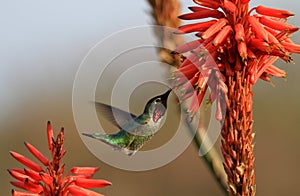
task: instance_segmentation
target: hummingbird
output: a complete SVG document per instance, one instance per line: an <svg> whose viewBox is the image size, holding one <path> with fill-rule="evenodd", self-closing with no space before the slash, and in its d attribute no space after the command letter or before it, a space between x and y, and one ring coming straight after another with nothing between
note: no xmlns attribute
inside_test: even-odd
<svg viewBox="0 0 300 196"><path fill-rule="evenodd" d="M169 90L162 94L152 98L148 101L144 109L143 113L138 116L115 107L105 104L99 102L95 102L96 109L103 114L105 118L109 120L111 123L119 128L119 132L112 134L88 133L81 133L84 135L101 141L113 147L113 149L122 151L129 156L134 155L145 143L149 141L160 128L164 121L167 107L167 100L170 93L173 89L169 89Z"/></svg>

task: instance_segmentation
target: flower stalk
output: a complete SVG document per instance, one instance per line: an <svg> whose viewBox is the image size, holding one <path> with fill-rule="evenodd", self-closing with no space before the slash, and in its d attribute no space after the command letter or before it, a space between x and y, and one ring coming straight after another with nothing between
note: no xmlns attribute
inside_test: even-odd
<svg viewBox="0 0 300 196"><path fill-rule="evenodd" d="M249 76L244 73L245 68L243 71L236 71L233 76L229 76L227 85L230 86L227 96L227 110L224 123L221 134L222 136L222 152L224 159L224 168L227 174L230 195L255 195L256 186L255 185L254 162L253 148L254 148L253 142L254 134L252 130L253 123L252 116L252 101L253 97L252 86Z"/></svg>
<svg viewBox="0 0 300 196"><path fill-rule="evenodd" d="M152 9L152 15L155 24L163 27L162 29L155 28L155 30L160 32L155 32L159 42L162 43L163 47L158 49L160 60L161 62L166 63L175 67L179 67L182 61L181 57L175 54L171 54L171 50L173 50L179 45L183 44L183 40L181 36L177 36L173 34L173 30L172 29L176 28L181 25L181 21L178 17L180 10L181 6L178 0L148 0L148 4L149 3ZM169 29L164 27L170 27Z"/></svg>
<svg viewBox="0 0 300 196"><path fill-rule="evenodd" d="M227 189L228 190L226 174L223 168L222 160L221 159L215 148L211 148L207 153L202 152L198 152L204 155L200 157L203 159L210 172L218 184L221 190L223 191L224 195L228 195ZM209 149L205 149L209 146L211 146L210 140L209 142L207 138L205 140L205 134L207 130L207 128L204 124L202 119L206 117L205 116L204 113L200 113L200 118L198 125L197 131L195 136L194 133L195 127L192 126L190 121L187 117L185 120L186 127L188 128L193 137L194 144L196 145L197 149L201 150L201 149L206 152ZM188 114L184 114L187 115L188 117Z"/></svg>

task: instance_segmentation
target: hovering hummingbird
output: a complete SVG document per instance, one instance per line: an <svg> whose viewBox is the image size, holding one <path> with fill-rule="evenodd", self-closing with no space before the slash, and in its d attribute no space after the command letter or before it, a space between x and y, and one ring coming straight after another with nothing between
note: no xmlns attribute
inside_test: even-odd
<svg viewBox="0 0 300 196"><path fill-rule="evenodd" d="M163 94L155 97L149 100L146 105L142 114L138 116L135 115L114 107L112 106L97 102L95 103L98 111L102 112L103 115L116 126L121 130L117 133L111 134L87 133L83 133L83 135L88 136L101 141L113 147L114 149L122 151L126 154L130 156L135 154L145 143L149 141L160 128L165 117L167 106L167 100L169 95L172 90L170 89Z"/></svg>

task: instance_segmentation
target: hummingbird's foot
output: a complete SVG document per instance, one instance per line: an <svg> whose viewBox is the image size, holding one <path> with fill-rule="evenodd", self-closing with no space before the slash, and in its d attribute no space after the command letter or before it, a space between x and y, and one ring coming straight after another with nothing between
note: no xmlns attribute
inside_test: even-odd
<svg viewBox="0 0 300 196"><path fill-rule="evenodd" d="M138 151L133 151L126 148L124 148L122 149L123 153L124 153L129 156L135 155L134 154Z"/></svg>

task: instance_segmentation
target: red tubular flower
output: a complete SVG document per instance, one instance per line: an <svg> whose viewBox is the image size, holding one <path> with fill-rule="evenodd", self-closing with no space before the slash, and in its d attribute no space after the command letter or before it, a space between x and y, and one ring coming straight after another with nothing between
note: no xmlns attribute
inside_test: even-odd
<svg viewBox="0 0 300 196"><path fill-rule="evenodd" d="M180 26L177 32L184 33L196 32L196 36L201 38L178 47L174 52L179 53L191 52L174 74L174 90L178 92L181 101L193 96L191 103L188 110L192 116L196 113L208 87L210 88L209 102L216 102L217 109L216 114L217 119L224 122L222 129L222 151L224 158L224 167L227 174L229 191L231 195L255 195L254 173L253 138L252 128L253 124L252 117L252 86L260 79L270 82L272 76L282 78L286 77L286 73L272 64L279 58L287 62L292 62L291 53L300 53L300 45L295 45L290 38L292 34L300 29L286 23L287 19L295 14L288 11L258 6L250 10L248 9L250 0L193 0L198 6L188 7L193 12L178 17L185 20L201 19L197 23ZM214 20L200 21L214 17Z"/></svg>
<svg viewBox="0 0 300 196"><path fill-rule="evenodd" d="M225 15L223 13L217 10L207 10L203 11L199 11L186 14L179 16L180 19L186 20L197 19L201 19L209 17L216 18L221 18Z"/></svg>
<svg viewBox="0 0 300 196"><path fill-rule="evenodd" d="M27 158L20 154L12 151L9 153L18 161L28 167L34 170L35 171L40 172L42 171L42 167L36 163Z"/></svg>
<svg viewBox="0 0 300 196"><path fill-rule="evenodd" d="M234 28L236 33L235 34L235 38L237 42L244 42L245 40L245 34L243 25L239 23L235 24Z"/></svg>
<svg viewBox="0 0 300 196"><path fill-rule="evenodd" d="M193 12L178 17L186 20L199 19L211 17L217 18L219 20L213 20L200 22L193 24L184 25L178 28L178 32L183 33L198 32L202 39L193 41L178 47L175 51L177 53L184 53L189 51L193 52L183 63L181 67L177 72L183 73L190 81L193 77L194 82L204 66L208 67L205 61L205 52L212 54L212 51L217 51L215 54L215 62L219 65L225 65L234 63L238 65L251 65L246 67L246 73L251 74L248 78L260 78L261 75L265 75L265 70L261 69L258 76L258 65L261 58L268 56L277 56L288 62L292 61L289 53L300 53L300 46L293 43L288 37L299 29L291 25L285 23L286 18L295 15L288 11L258 6L253 9L259 14L249 15L251 14L248 10L248 5L249 1L241 0L240 1L220 0L211 1L207 0L194 0L194 2L200 6L195 6L189 7ZM231 70L232 64L224 70L220 70L225 77L232 74ZM281 77L285 74L281 73L269 72L270 76ZM190 84L197 90L195 82ZM201 63L194 57L203 59ZM184 67L187 61L190 66ZM252 84L258 80L250 80ZM179 87L178 83L174 84ZM239 54L237 58L235 54ZM209 85L211 89L214 87ZM283 20L276 20L282 18ZM198 66L191 66L193 64ZM220 7L223 11L219 10Z"/></svg>
<svg viewBox="0 0 300 196"><path fill-rule="evenodd" d="M64 129L62 128L55 141L53 134L53 130L49 121L47 127L48 146L52 155L52 160L47 159L43 154L32 145L26 142L25 145L38 161L47 167L44 170L41 166L27 158L15 152L10 152L13 157L18 161L28 167L23 170L19 169L9 169L8 171L10 175L18 181L12 181L11 184L28 192L12 190L12 195L15 196L54 196L81 195L95 195L102 196L100 194L88 189L91 188L101 188L112 185L111 183L105 180L97 179L91 179L92 177L99 169L98 167L74 167L63 177L64 168L64 164L61 164L61 160L66 152L63 148L64 146Z"/></svg>
<svg viewBox="0 0 300 196"><path fill-rule="evenodd" d="M229 35L232 31L232 27L228 25L226 26L219 32L215 38L212 43L213 46L218 46L224 43L228 37Z"/></svg>
<svg viewBox="0 0 300 196"><path fill-rule="evenodd" d="M248 21L250 26L251 24L251 30L254 34L257 39L261 39L266 42L268 42L268 36L266 31L261 25L256 17L252 16L248 16Z"/></svg>
<svg viewBox="0 0 300 196"><path fill-rule="evenodd" d="M70 185L69 188L69 193L73 195L86 196L103 196L103 195L92 191L87 189L85 189L79 186L74 185Z"/></svg>
<svg viewBox="0 0 300 196"><path fill-rule="evenodd" d="M218 9L219 5L219 2L217 2L209 0L193 0L195 3L201 6L207 7L209 8Z"/></svg>
<svg viewBox="0 0 300 196"><path fill-rule="evenodd" d="M40 194L36 193L21 192L20 191L12 190L12 196L40 196Z"/></svg>
<svg viewBox="0 0 300 196"><path fill-rule="evenodd" d="M222 2L222 6L225 10L226 9L232 13L236 13L235 12L237 8L235 4L229 0L224 0L224 2Z"/></svg>
<svg viewBox="0 0 300 196"><path fill-rule="evenodd" d="M212 25L208 28L206 29L208 30L204 31L201 37L203 39L207 39L209 38L218 32L226 25L228 21L226 19L222 18L220 19L216 22L216 23Z"/></svg>
<svg viewBox="0 0 300 196"><path fill-rule="evenodd" d="M25 145L32 154L45 166L48 166L49 164L49 160L39 151L32 145L26 142L25 141Z"/></svg>
<svg viewBox="0 0 300 196"><path fill-rule="evenodd" d="M270 16L278 18L286 18L292 16L294 16L294 14L288 11L284 10L280 10L272 8L265 7L260 5L256 7L256 12L263 15Z"/></svg>
<svg viewBox="0 0 300 196"><path fill-rule="evenodd" d="M282 31L286 31L292 33L299 30L299 28L293 26L280 21L274 20L265 16L263 16L259 18L260 23L272 29Z"/></svg>
<svg viewBox="0 0 300 196"><path fill-rule="evenodd" d="M202 31L206 29L218 21L216 20L209 20L211 21L202 22L194 24L191 24L185 25L178 27L178 31L174 32L177 33L189 33L198 31Z"/></svg>

